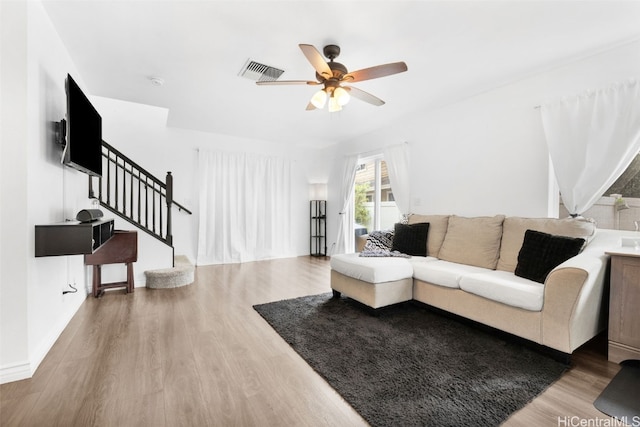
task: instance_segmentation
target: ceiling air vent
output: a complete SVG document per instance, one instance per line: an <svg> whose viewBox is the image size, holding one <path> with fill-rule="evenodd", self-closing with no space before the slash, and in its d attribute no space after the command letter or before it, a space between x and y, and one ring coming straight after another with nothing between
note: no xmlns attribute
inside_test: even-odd
<svg viewBox="0 0 640 427"><path fill-rule="evenodd" d="M259 63L249 59L245 64L238 75L255 81L275 81L282 75L284 71L270 66Z"/></svg>

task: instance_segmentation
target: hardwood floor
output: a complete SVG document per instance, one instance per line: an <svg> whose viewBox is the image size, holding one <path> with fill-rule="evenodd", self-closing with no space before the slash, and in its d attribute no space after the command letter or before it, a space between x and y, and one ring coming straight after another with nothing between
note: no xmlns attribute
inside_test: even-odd
<svg viewBox="0 0 640 427"><path fill-rule="evenodd" d="M31 379L0 385L0 424L4 426L367 426L366 422L274 332L251 306L255 304L330 291L328 261L322 258L300 257L252 263L198 267L194 285L175 289L149 290L139 287L132 295L113 290L99 299L88 297ZM597 339L575 353L572 367L563 377L504 424L508 426L571 426L582 420L610 420L593 407L592 403L620 367L606 361L606 344L603 339Z"/></svg>

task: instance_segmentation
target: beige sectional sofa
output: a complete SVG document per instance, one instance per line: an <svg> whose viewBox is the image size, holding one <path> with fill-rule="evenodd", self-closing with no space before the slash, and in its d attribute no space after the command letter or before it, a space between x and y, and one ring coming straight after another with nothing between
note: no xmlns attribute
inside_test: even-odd
<svg viewBox="0 0 640 427"><path fill-rule="evenodd" d="M569 354L604 329L606 325L606 290L608 257L604 251L620 245L620 239L626 232L597 229L594 223L584 219L560 219L509 217L501 216L468 218L454 215L410 215L409 224L429 222L426 257L360 257L358 253L331 256L331 285L335 296L345 295L371 307L376 308L413 299L507 332L561 352ZM526 230L535 230L554 235L585 238L585 245L581 252L554 268L542 283L514 275Z"/></svg>

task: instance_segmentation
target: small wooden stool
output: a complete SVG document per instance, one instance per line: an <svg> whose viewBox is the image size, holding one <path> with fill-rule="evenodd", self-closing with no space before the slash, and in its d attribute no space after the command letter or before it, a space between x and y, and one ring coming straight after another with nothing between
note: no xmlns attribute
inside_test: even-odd
<svg viewBox="0 0 640 427"><path fill-rule="evenodd" d="M113 236L95 252L89 255L85 255L85 265L93 265L93 296L98 297L102 295L105 289L124 287L127 293L134 292L134 285L133 262L137 262L137 231L131 231L115 230ZM117 264L122 263L126 264L127 272L127 280L122 282L102 283L101 274L101 267L105 264Z"/></svg>

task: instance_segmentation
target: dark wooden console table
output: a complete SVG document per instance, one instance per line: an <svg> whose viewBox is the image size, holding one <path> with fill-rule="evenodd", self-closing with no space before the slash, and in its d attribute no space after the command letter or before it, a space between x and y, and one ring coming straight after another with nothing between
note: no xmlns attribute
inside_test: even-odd
<svg viewBox="0 0 640 427"><path fill-rule="evenodd" d="M133 262L137 261L137 231L127 231L115 230L112 237L96 251L92 254L85 255L85 265L93 265L93 296L98 297L103 294L105 289L123 287L125 288L127 293L134 292ZM127 280L122 282L102 283L101 278L101 266L105 264L117 264L122 263L126 264L127 272Z"/></svg>

